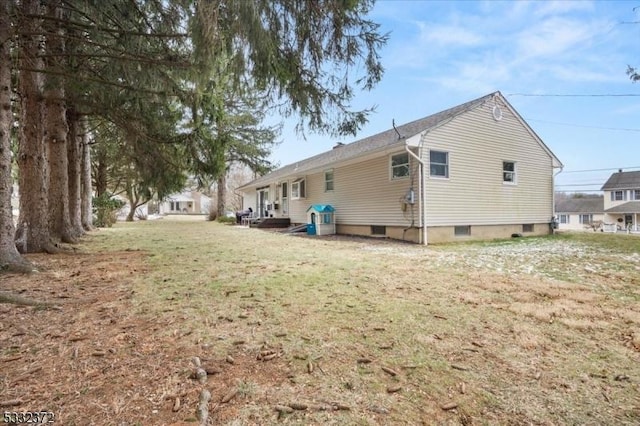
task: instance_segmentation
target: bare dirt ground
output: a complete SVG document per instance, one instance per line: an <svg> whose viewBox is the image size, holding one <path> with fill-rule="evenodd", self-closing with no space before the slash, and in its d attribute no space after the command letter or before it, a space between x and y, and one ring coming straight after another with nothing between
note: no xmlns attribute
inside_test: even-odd
<svg viewBox="0 0 640 426"><path fill-rule="evenodd" d="M0 304L0 413L46 411L54 413L57 425L197 425L196 407L203 388L211 392L208 424L524 424L553 425L574 418L580 424L633 424L640 419L640 290L640 255L612 253L569 242L543 240L531 245L499 244L425 248L386 241L337 237L314 239L276 236L258 230L181 226L173 236L164 224L146 224L105 231L89 240L114 244L114 249L80 250L76 253L28 256L42 272L31 275L0 275L0 289L31 298L54 302L61 309L46 309ZM261 247L285 243L287 256L260 251L247 249L257 243ZM210 377L203 385L192 377L196 355ZM189 254L184 229L201 247ZM299 254L307 247L334 259ZM224 257L236 244L245 257ZM153 246L167 245L170 250L146 248L141 235ZM251 246L238 243L249 235Z"/></svg>
<svg viewBox="0 0 640 426"><path fill-rule="evenodd" d="M249 377L258 382L271 385L287 380L288 369L280 360L264 363L238 349L232 358L218 358L210 352L210 346L191 336L191 331L181 329L179 317L133 314L130 300L134 296L133 279L149 270L144 261L146 255L135 250L100 254L28 255L28 259L43 272L33 275L1 275L3 290L29 298L54 302L60 309L43 309L0 304L0 413L49 412L46 418L62 425L191 425L197 423L196 410L202 386L191 377L193 369L191 354L198 354L203 367L216 379L208 382L207 387L215 397L210 402L210 424L226 423L234 418L235 407L228 403L225 411L218 410L222 398L244 392L236 377Z"/></svg>

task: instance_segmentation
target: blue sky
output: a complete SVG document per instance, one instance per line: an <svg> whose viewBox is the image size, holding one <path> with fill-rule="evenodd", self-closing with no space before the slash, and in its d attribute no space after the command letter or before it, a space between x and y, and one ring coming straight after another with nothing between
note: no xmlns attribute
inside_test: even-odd
<svg viewBox="0 0 640 426"><path fill-rule="evenodd" d="M393 119L400 125L498 90L502 93L566 166L557 179L558 190L577 191L598 189L613 171L581 172L574 171L597 169L640 169L640 84L631 82L626 74L627 65L640 66L640 24L629 23L640 20L640 1L421 1L379 0L369 17L382 25L382 32L390 32L390 40L380 53L386 71L382 81L373 91L358 93L353 105L358 108L378 106L357 137L340 139L348 143L390 128ZM330 149L339 139L309 134L305 140L293 132L294 120L286 124L280 145L274 150L271 160L282 166ZM630 95L636 96L590 96L595 95ZM577 97L556 95L588 95Z"/></svg>

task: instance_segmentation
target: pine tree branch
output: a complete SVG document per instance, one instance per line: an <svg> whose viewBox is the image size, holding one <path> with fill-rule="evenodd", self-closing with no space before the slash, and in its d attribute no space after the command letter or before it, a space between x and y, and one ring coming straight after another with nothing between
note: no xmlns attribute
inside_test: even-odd
<svg viewBox="0 0 640 426"><path fill-rule="evenodd" d="M56 18L48 15L32 14L21 14L22 17L33 19L39 19L45 21L51 21L60 23L68 26L70 25L76 27L71 29L95 30L107 33L128 36L152 37L163 38L185 38L189 37L189 33L162 33L154 32L150 33L139 31L131 31L127 30L110 28L98 25L91 25L80 22L67 19ZM36 35L45 35L49 34L48 32L44 31Z"/></svg>
<svg viewBox="0 0 640 426"><path fill-rule="evenodd" d="M37 58L52 58L56 57L79 58L85 58L108 59L121 60L144 63L159 65L169 65L177 67L176 68L188 69L193 65L188 62L177 62L172 59L159 59L140 56L121 55L109 54L99 54L89 53L85 54L79 53L43 53L35 56Z"/></svg>
<svg viewBox="0 0 640 426"><path fill-rule="evenodd" d="M136 92L140 92L150 94L161 96L171 96L165 91L159 91L137 87L125 84L109 81L102 79L86 77L82 75L74 74L46 69L41 69L25 67L17 67L18 70L46 74L56 75L79 80L88 81L109 86L117 87L123 89Z"/></svg>

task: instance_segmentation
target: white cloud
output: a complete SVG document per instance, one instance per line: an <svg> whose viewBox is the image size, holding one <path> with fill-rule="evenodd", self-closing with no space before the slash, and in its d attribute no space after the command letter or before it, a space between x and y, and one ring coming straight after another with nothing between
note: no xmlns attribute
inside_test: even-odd
<svg viewBox="0 0 640 426"><path fill-rule="evenodd" d="M546 57L559 55L572 50L571 49L584 47L589 41L593 34L593 24L586 22L578 22L567 19L555 17L544 20L534 24L517 35L517 46L519 55L526 57Z"/></svg>
<svg viewBox="0 0 640 426"><path fill-rule="evenodd" d="M535 5L534 15L538 17L555 16L562 14L571 13L579 11L594 11L594 4L590 1L578 1L556 0L554 1L546 1L529 3Z"/></svg>
<svg viewBox="0 0 640 426"><path fill-rule="evenodd" d="M567 65L569 64L556 64L545 67L545 70L559 80L570 81L576 83L609 83L620 82L622 74L624 73L620 72L620 75L614 75L610 72L587 67L583 64Z"/></svg>
<svg viewBox="0 0 640 426"><path fill-rule="evenodd" d="M472 31L461 27L457 25L435 25L425 22L417 22L420 32L420 41L424 43L434 43L442 48L449 48L459 46L469 47L478 45L482 43L483 37Z"/></svg>

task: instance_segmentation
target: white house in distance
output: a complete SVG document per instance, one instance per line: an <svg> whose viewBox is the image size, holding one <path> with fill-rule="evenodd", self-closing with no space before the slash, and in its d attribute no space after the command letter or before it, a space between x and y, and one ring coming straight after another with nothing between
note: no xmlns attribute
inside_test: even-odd
<svg viewBox="0 0 640 426"><path fill-rule="evenodd" d="M602 196L590 198L574 198L558 201L556 203L556 214L558 221L558 229L563 230L593 230L593 225L604 224L604 202Z"/></svg>
<svg viewBox="0 0 640 426"><path fill-rule="evenodd" d="M423 244L440 242L509 237L513 234L532 235L548 234L553 214L554 173L563 166L558 159L500 93L496 92L471 101L349 144L338 144L332 150L283 167L237 188L243 194L244 208L250 207L261 217L288 218L292 224L305 224L307 209L315 203L333 206L337 234L381 236Z"/></svg>
<svg viewBox="0 0 640 426"><path fill-rule="evenodd" d="M172 194L165 198L159 205L159 214L167 215L168 214L208 214L211 206L211 198L197 191L184 191L184 192Z"/></svg>
<svg viewBox="0 0 640 426"><path fill-rule="evenodd" d="M604 192L604 202L605 222L607 225L605 229L614 231L621 230L629 230L633 232L640 232L640 171L633 171L625 172L621 170L612 174L602 188Z"/></svg>

